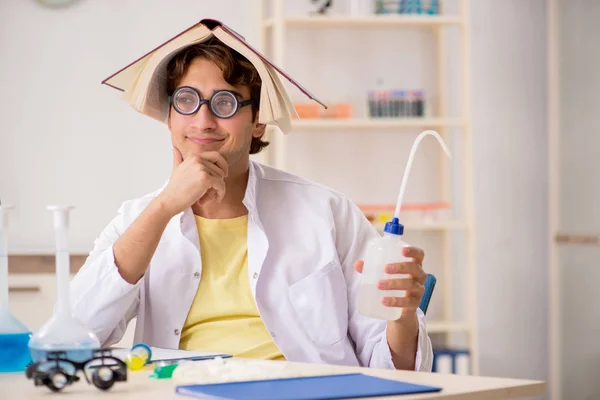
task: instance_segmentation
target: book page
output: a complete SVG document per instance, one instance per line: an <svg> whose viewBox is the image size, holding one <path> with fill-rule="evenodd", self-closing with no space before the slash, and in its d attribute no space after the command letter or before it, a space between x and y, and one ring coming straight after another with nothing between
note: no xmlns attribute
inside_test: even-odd
<svg viewBox="0 0 600 400"><path fill-rule="evenodd" d="M211 31L203 25L199 25L180 34L164 44L148 56L149 58L144 67L138 75L137 81L131 82L123 94L123 99L126 101L135 109L158 120L165 121L168 114L168 100L164 92L166 88L166 67L171 57L177 52L184 48L203 41L212 36Z"/></svg>
<svg viewBox="0 0 600 400"><path fill-rule="evenodd" d="M261 77L263 84L263 89L261 93L260 120L263 123L273 122L278 123L290 118L290 114L293 110L288 109L286 102L282 102L280 98L288 96L285 91L278 95L278 89L276 86L279 79L274 80L269 71L268 67L258 55L246 47L236 38L232 36L221 28L219 27L213 30L214 35L233 49L243 55L255 66ZM267 98L262 100L266 91Z"/></svg>

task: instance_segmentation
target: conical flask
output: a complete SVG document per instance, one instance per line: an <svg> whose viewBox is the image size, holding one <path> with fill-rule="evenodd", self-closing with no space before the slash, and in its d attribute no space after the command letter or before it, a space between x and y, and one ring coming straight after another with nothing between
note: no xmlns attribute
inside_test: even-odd
<svg viewBox="0 0 600 400"><path fill-rule="evenodd" d="M30 353L27 345L31 335L30 330L16 318L12 314L9 307L8 272L8 216L9 212L13 207L0 204L0 372L17 372L24 371L27 365L31 360Z"/></svg>
<svg viewBox="0 0 600 400"><path fill-rule="evenodd" d="M29 348L34 361L45 359L48 351L66 351L68 358L74 361L84 361L92 357L94 350L100 349L100 342L96 335L82 323L72 315L69 296L69 279L70 267L69 252L67 244L69 219L69 212L73 207L53 206L48 206L48 210L53 212L53 223L56 239L56 268L57 302L54 314L32 337L29 343Z"/></svg>

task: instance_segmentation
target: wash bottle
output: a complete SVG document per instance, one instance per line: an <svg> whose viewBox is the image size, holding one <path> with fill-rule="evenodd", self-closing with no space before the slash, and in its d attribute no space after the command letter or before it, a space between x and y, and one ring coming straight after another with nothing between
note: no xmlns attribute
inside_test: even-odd
<svg viewBox="0 0 600 400"><path fill-rule="evenodd" d="M421 140L426 136L431 135L437 139L447 156L451 158L449 151L443 140L437 132L430 130L426 130L417 137L411 150L405 170L396 207L394 216L391 221L386 222L383 235L371 240L367 245L360 285L358 293L357 304L358 311L364 315L383 320L398 320L402 314L402 308L387 306L382 303L383 297L406 297L405 290L382 290L377 288L377 284L380 280L409 278L409 274L389 274L385 272L385 265L393 263L412 262L412 258L403 257L403 248L410 245L401 239L405 228L400 222L400 210L408 176L410 172L415 153Z"/></svg>

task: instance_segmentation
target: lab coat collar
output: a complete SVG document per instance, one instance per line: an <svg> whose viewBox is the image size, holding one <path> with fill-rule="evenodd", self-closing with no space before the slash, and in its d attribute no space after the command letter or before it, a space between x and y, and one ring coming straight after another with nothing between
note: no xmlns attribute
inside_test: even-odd
<svg viewBox="0 0 600 400"><path fill-rule="evenodd" d="M249 168L249 172L248 181L243 202L248 211L250 219L261 227L262 231L262 225L260 221L258 210L257 199L257 187L260 181L259 182L260 165L250 159Z"/></svg>
<svg viewBox="0 0 600 400"><path fill-rule="evenodd" d="M249 173L247 185L244 198L243 199L243 203L249 211L249 214L254 213L255 215L256 207L256 200L257 170L256 172L257 166L254 161L250 160L249 165Z"/></svg>

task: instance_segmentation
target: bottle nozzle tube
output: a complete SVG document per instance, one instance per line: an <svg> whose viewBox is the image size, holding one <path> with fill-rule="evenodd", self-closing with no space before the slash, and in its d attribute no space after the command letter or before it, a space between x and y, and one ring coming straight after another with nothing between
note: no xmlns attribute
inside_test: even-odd
<svg viewBox="0 0 600 400"><path fill-rule="evenodd" d="M450 152L445 143L441 137L438 133L432 130L424 131L418 136L413 144L407 163L404 174L396 207L394 217L400 219L400 212L403 198L407 182L409 176L416 151L422 139L426 136L430 135L435 137L442 148L446 154L450 159L452 158Z"/></svg>

